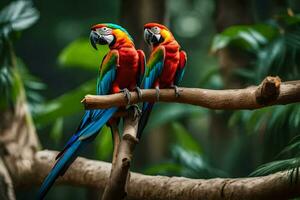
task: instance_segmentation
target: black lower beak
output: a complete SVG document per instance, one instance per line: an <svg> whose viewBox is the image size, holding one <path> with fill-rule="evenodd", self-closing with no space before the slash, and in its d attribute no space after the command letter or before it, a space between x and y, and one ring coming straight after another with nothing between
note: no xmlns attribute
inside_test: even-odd
<svg viewBox="0 0 300 200"><path fill-rule="evenodd" d="M97 50L97 46L96 46L97 44L104 45L108 44L106 40L100 35L96 32L95 31L91 31L90 36L90 40L91 44L93 47L94 48Z"/></svg>

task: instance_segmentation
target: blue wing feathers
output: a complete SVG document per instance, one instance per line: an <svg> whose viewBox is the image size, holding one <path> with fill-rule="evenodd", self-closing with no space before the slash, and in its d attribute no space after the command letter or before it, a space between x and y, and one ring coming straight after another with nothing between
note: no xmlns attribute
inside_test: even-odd
<svg viewBox="0 0 300 200"><path fill-rule="evenodd" d="M175 85L179 85L181 82L183 78L185 71L186 68L184 68L177 70L177 71L175 75L174 85L175 83Z"/></svg>
<svg viewBox="0 0 300 200"><path fill-rule="evenodd" d="M114 69L111 69L105 74L101 80L101 81L98 82L97 93L99 95L104 95L108 94L111 90L111 87L114 80L116 76L116 69L112 68Z"/></svg>
<svg viewBox="0 0 300 200"><path fill-rule="evenodd" d="M93 117L87 125L83 127L75 134L71 138L68 142L64 149L57 157L58 160L45 180L42 185L39 192L39 199L43 199L43 198L54 183L58 176L65 174L64 173L76 158L81 149L82 149L98 134L100 130L103 126L112 116L116 112L118 108L114 107L113 108L102 110L93 110ZM85 119L86 114L83 118Z"/></svg>
<svg viewBox="0 0 300 200"><path fill-rule="evenodd" d="M143 88L148 89L153 88L153 85L156 80L157 80L161 73L163 69L163 61L161 61L156 64L155 65L152 71L150 71L148 76L145 78Z"/></svg>
<svg viewBox="0 0 300 200"><path fill-rule="evenodd" d="M118 109L117 107L112 107L114 108L104 109L90 110L86 111L76 132L69 140L62 151L61 151L56 158L58 160L44 181L40 189L38 199L43 199L46 194L51 187L59 176L63 175L68 168L77 157L80 151L97 136L100 130L108 121ZM105 70L100 72L105 73L101 75L103 77L98 78L97 87L97 95L105 95L111 93L112 84L116 77L116 73L118 62L118 57L114 60L107 60L108 65L106 65ZM102 67L104 60L101 65ZM117 52L113 52L114 54ZM99 69L102 70L102 68Z"/></svg>
<svg viewBox="0 0 300 200"><path fill-rule="evenodd" d="M59 159L53 168L44 181L39 191L38 199L43 199L45 195L46 195L50 188L54 183L55 181L66 169L75 159L76 158L82 144L85 142L77 140L69 149L68 148L65 152L62 157L59 158Z"/></svg>

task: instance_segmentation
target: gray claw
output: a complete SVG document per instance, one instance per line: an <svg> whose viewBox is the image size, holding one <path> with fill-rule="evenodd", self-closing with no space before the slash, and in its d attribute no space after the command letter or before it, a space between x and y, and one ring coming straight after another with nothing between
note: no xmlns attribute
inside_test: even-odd
<svg viewBox="0 0 300 200"><path fill-rule="evenodd" d="M137 86L135 89L137 93L139 101L140 100L142 99L142 93L141 89Z"/></svg>
<svg viewBox="0 0 300 200"><path fill-rule="evenodd" d="M172 87L174 88L175 92L175 96L177 99L180 95L180 94L178 86L174 85Z"/></svg>
<svg viewBox="0 0 300 200"><path fill-rule="evenodd" d="M160 90L158 86L155 87L156 93L156 97L158 102L159 100L159 99L160 93L159 95L160 91Z"/></svg>
<svg viewBox="0 0 300 200"><path fill-rule="evenodd" d="M126 88L120 90L124 95L128 101L127 104L128 105L129 105L131 100L131 96L130 91Z"/></svg>
<svg viewBox="0 0 300 200"><path fill-rule="evenodd" d="M139 107L138 105L134 104L135 105L131 105L129 108L129 109L133 109L134 115L134 120L135 120L139 117L141 116L142 112Z"/></svg>

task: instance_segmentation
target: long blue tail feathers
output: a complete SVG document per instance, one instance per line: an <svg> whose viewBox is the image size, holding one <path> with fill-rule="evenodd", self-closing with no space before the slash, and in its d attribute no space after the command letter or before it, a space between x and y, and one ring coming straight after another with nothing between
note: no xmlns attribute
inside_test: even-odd
<svg viewBox="0 0 300 200"><path fill-rule="evenodd" d="M96 137L100 130L107 122L113 115L117 110L117 108L109 108L111 109L99 110L95 110L96 114L92 116L93 120L92 120L74 134L69 141L62 152L57 156L57 161L43 183L39 190L38 199L42 200L50 189L53 184L58 177L64 175L64 174L68 168L73 162L77 157L81 150Z"/></svg>

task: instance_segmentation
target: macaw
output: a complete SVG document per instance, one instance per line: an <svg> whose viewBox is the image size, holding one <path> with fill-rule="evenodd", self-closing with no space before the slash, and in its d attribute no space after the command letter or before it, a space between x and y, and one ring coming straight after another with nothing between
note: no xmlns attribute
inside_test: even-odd
<svg viewBox="0 0 300 200"><path fill-rule="evenodd" d="M109 45L110 50L104 57L100 66L96 91L97 95L105 95L115 93L123 92L130 102L130 95L129 91L135 90L141 83L145 68L145 57L142 50L136 50L132 38L124 28L118 25L110 23L92 25L90 36L90 40L93 47L97 50L97 44L102 45ZM118 109L118 107L113 107L108 109L103 109L87 110L85 113L77 130L67 143L62 151L56 157L56 163L44 181L39 192L39 199L43 199L46 194L57 178L65 173L68 168L76 158L81 150L88 144L95 139L102 127L107 123L112 128L111 124L116 122L113 116Z"/></svg>
<svg viewBox="0 0 300 200"><path fill-rule="evenodd" d="M147 44L152 48L149 60L148 60L146 65L146 69L142 85L144 89L156 88L157 99L159 99L159 88L174 88L176 97L180 95L177 85L181 82L186 68L187 56L185 52L181 48L179 44L175 39L171 32L163 25L156 23L149 23L144 25L144 38ZM148 102L144 102L142 109L142 115L139 121L138 129L137 133L137 137L140 138L143 131L145 127L153 107L155 103Z"/></svg>

